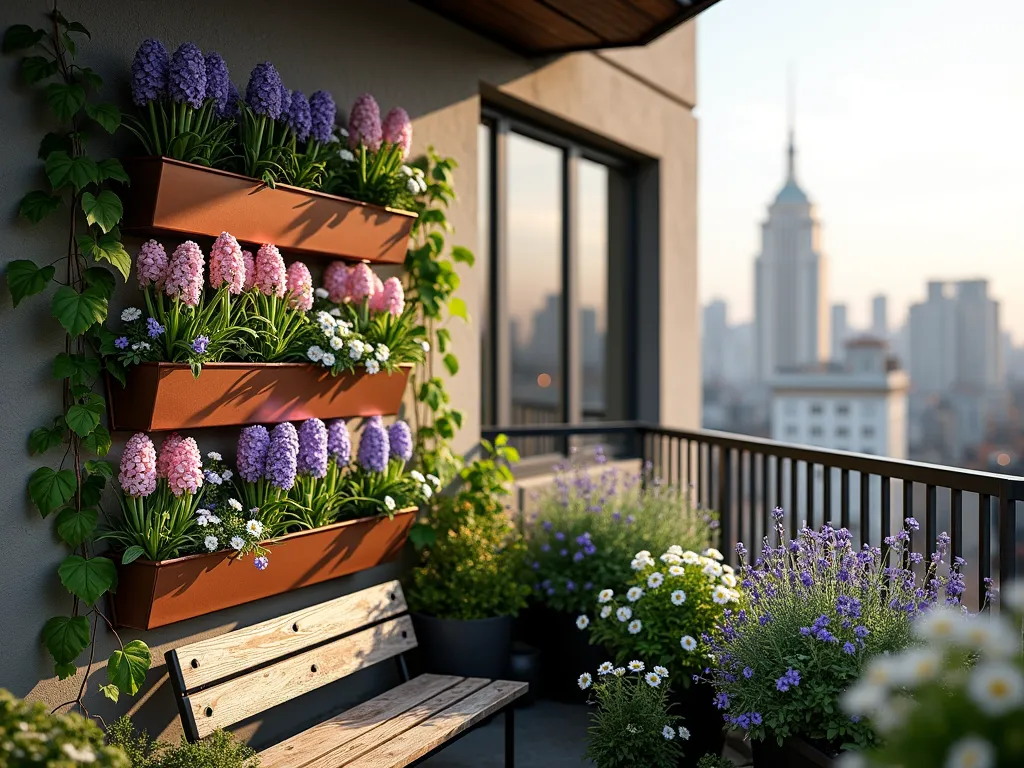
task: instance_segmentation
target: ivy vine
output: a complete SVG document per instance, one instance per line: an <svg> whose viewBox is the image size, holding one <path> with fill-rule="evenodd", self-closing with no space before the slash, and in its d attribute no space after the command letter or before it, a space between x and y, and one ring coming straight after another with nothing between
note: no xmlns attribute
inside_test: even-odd
<svg viewBox="0 0 1024 768"><path fill-rule="evenodd" d="M100 515L101 495L114 469L104 458L111 446L111 435L102 422L107 405L95 387L103 371L94 349L117 280L111 268L127 280L131 259L122 245L118 228L123 212L121 199L109 185L129 181L117 158L93 159L86 152L87 141L98 129L114 134L122 123L118 107L95 99L103 80L92 69L75 64L79 43L91 35L81 23L67 20L54 4L46 29L16 24L4 33L3 53L20 53L20 82L43 95L56 126L42 138L38 153L47 181L45 188L30 191L20 202L19 216L36 225L63 211L67 235L67 252L52 259L10 261L5 275L14 306L56 285L50 304L51 313L66 333L63 348L55 357L51 374L61 382L62 411L48 423L32 431L27 442L31 455L60 455L58 464L37 468L29 478L28 495L43 518L54 516L57 535L72 550L58 566L57 575L71 597L69 614L50 618L42 629L42 641L53 658L56 675L63 680L77 674L79 660L88 652L82 683L76 698L55 708L70 706L86 711L83 702L95 656L97 631L102 623L114 629L98 604L102 596L116 587L117 571L113 561L92 551ZM99 688L115 702L121 693L136 695L151 664L151 652L141 640L122 643L115 631L118 647L107 661L107 683Z"/></svg>

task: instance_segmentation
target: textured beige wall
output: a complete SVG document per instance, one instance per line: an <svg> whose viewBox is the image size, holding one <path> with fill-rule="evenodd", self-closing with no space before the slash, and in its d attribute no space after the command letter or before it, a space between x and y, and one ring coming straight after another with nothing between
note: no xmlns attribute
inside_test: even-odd
<svg viewBox="0 0 1024 768"><path fill-rule="evenodd" d="M648 334L657 377L644 391L657 391L655 415L670 426L698 425L699 389L696 277L696 123L688 106L693 100L693 30L690 24L644 50L578 54L553 61L529 62L405 0L349 0L343 4L296 0L286 4L241 2L70 0L61 3L67 16L81 21L94 33L82 59L106 77L105 97L125 102L130 59L141 38L155 35L171 46L189 39L223 54L240 86L257 60L272 59L290 87L308 92L327 87L344 106L362 91L374 92L383 106L404 105L415 119L415 144L420 150L429 144L459 160L458 201L450 211L459 242L474 248L477 242L477 132L481 88L486 86L657 161L661 199L656 228L660 280L644 288L658 299L660 330ZM54 573L65 551L26 501L24 483L41 461L27 456L24 442L31 429L51 419L58 408L59 391L49 378L50 359L63 343L44 299L29 300L15 312L6 289L0 295L0 515L0 686L56 704L73 696L81 679L57 683L37 636L46 617L68 610L69 601ZM2 134L0 145L0 269L15 258L54 259L61 254L62 239L57 220L34 228L15 220L17 200L41 178L35 150L48 125L44 111L17 85L15 59L0 59ZM309 605L402 573L398 564L148 633L125 633L126 638L139 636L153 647L155 664L143 694L116 707L91 694L92 711L108 719L130 708L150 730L173 735L178 726L161 658L167 648ZM286 707L243 728L260 745L395 681L393 670L365 671L304 699L304 707ZM479 433L479 330L456 323L451 329L463 367L450 386L454 401L468 412L458 447L469 450ZM6 0L0 4L0 25L43 22L44 0ZM466 272L461 293L474 317L487 310L480 271ZM236 431L215 430L196 435L204 449L231 448ZM134 289L123 288L113 304L117 309L134 301ZM101 630L98 657L105 658L115 641ZM91 690L105 679L105 670L94 668ZM112 458L119 456L122 435L116 437Z"/></svg>

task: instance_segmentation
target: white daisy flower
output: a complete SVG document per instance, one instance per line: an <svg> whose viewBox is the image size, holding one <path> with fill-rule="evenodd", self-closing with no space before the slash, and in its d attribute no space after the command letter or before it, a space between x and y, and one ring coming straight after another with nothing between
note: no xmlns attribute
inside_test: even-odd
<svg viewBox="0 0 1024 768"><path fill-rule="evenodd" d="M664 580L664 575L660 572L654 572L648 576L647 581L648 588L653 589L660 587Z"/></svg>
<svg viewBox="0 0 1024 768"><path fill-rule="evenodd" d="M671 596L671 600L674 605L678 606L684 604L686 601L686 594L684 590L679 589L672 592Z"/></svg>
<svg viewBox="0 0 1024 768"><path fill-rule="evenodd" d="M421 491L425 498L428 499L432 497L433 491L429 484L423 484L421 487Z"/></svg>
<svg viewBox="0 0 1024 768"><path fill-rule="evenodd" d="M687 635L682 637L680 642L681 646L685 651L689 652L693 652L697 647L697 641L691 636Z"/></svg>
<svg viewBox="0 0 1024 768"><path fill-rule="evenodd" d="M333 353L325 352L322 357L321 361L324 366L329 368L333 367L336 361L336 357Z"/></svg>
<svg viewBox="0 0 1024 768"><path fill-rule="evenodd" d="M626 665L629 671L638 673L644 671L645 667L644 663L638 660L632 660Z"/></svg>
<svg viewBox="0 0 1024 768"><path fill-rule="evenodd" d="M733 597L733 593L725 586L719 585L712 590L712 599L717 604L723 605L732 601Z"/></svg>
<svg viewBox="0 0 1024 768"><path fill-rule="evenodd" d="M660 686L661 681L661 677L654 672L650 672L645 675L645 681L650 687L655 688Z"/></svg>
<svg viewBox="0 0 1024 768"><path fill-rule="evenodd" d="M413 174L413 170L410 166L406 165L402 165L400 169L401 173L412 178Z"/></svg>
<svg viewBox="0 0 1024 768"><path fill-rule="evenodd" d="M395 510L396 506L395 500L390 495L386 495L384 501L385 507L390 511Z"/></svg>
<svg viewBox="0 0 1024 768"><path fill-rule="evenodd" d="M737 582L735 575L727 573L723 573L720 579L722 583L726 586L730 588L736 588Z"/></svg>
<svg viewBox="0 0 1024 768"><path fill-rule="evenodd" d="M329 297L329 293L324 287L319 287L314 290L314 296L319 299L325 299Z"/></svg>
<svg viewBox="0 0 1024 768"><path fill-rule="evenodd" d="M643 589L637 586L634 586L629 589L626 594L627 599L631 602L636 602L642 597L644 593Z"/></svg>
<svg viewBox="0 0 1024 768"><path fill-rule="evenodd" d="M669 554L681 557L683 553L683 549L678 545L672 545L667 548L667 554Z"/></svg>
<svg viewBox="0 0 1024 768"><path fill-rule="evenodd" d="M73 763L80 764L88 764L96 761L96 754L94 750L88 746L80 747L70 743L65 743L60 747L64 753ZM16 748L15 755L19 757L22 750ZM46 739L45 734L34 734L38 736L42 736L44 741Z"/></svg>
<svg viewBox="0 0 1024 768"><path fill-rule="evenodd" d="M679 563L682 561L680 556L678 555L666 552L667 553L663 554L658 558L664 563L673 565Z"/></svg>
<svg viewBox="0 0 1024 768"><path fill-rule="evenodd" d="M913 685L929 681L935 678L939 671L942 658L938 652L929 648L920 648L901 654L897 668L897 681L904 684Z"/></svg>
<svg viewBox="0 0 1024 768"><path fill-rule="evenodd" d="M986 713L994 717L998 717L1019 707L1024 701L1024 678L1017 667L1002 661L987 661L979 664L972 670L968 678L967 691L970 698Z"/></svg>
<svg viewBox="0 0 1024 768"><path fill-rule="evenodd" d="M1019 628L1015 631L1003 618L990 614L978 614L980 615L962 619L954 628L954 638L959 644L980 652L984 655L997 658L1006 658L1019 654L1021 647L1021 637Z"/></svg>
<svg viewBox="0 0 1024 768"><path fill-rule="evenodd" d="M583 630L588 627L590 622L589 618L585 615L580 615L576 620L576 625L578 629Z"/></svg>
<svg viewBox="0 0 1024 768"><path fill-rule="evenodd" d="M685 551L681 556L683 562L687 564L698 564L700 561L700 556L696 552L690 551Z"/></svg>
<svg viewBox="0 0 1024 768"><path fill-rule="evenodd" d="M913 631L920 639L943 642L948 642L954 640L959 624L964 620L960 612L951 608L936 606L924 614L914 622Z"/></svg>
<svg viewBox="0 0 1024 768"><path fill-rule="evenodd" d="M991 743L979 737L973 736L968 736L954 743L950 748L945 761L945 768L992 768L996 763L996 753Z"/></svg>
<svg viewBox="0 0 1024 768"><path fill-rule="evenodd" d="M121 320L125 322L133 322L141 318L142 314L141 309L134 307L130 307L123 310L121 314Z"/></svg>
<svg viewBox="0 0 1024 768"><path fill-rule="evenodd" d="M653 671L661 677L666 679L669 675L669 671L664 667L659 665L653 666Z"/></svg>
<svg viewBox="0 0 1024 768"><path fill-rule="evenodd" d="M702 570L705 575L712 579L716 579L723 575L723 570L720 564L714 561L710 561L705 564Z"/></svg>
<svg viewBox="0 0 1024 768"><path fill-rule="evenodd" d="M241 503L236 499L230 498L227 503L230 508L239 513L243 508Z"/></svg>
<svg viewBox="0 0 1024 768"><path fill-rule="evenodd" d="M232 548L238 551L242 550L245 545L245 541L239 536L233 536L229 542Z"/></svg>
<svg viewBox="0 0 1024 768"><path fill-rule="evenodd" d="M336 321L328 312L320 311L316 315L316 321L321 327L332 328L334 327Z"/></svg>
<svg viewBox="0 0 1024 768"><path fill-rule="evenodd" d="M885 655L874 657L868 664L863 679L866 683L883 688L885 688L893 684L897 677L899 662L895 657Z"/></svg>
<svg viewBox="0 0 1024 768"><path fill-rule="evenodd" d="M211 552L215 551L218 547L218 538L212 535L208 535L204 540L204 544L207 550Z"/></svg>
<svg viewBox="0 0 1024 768"><path fill-rule="evenodd" d="M411 470L409 474L415 481L422 484L426 482L426 478L422 473L417 470Z"/></svg>
<svg viewBox="0 0 1024 768"><path fill-rule="evenodd" d="M609 589L604 589L599 592L598 598L598 603L604 603L608 602L613 598L614 594L613 590Z"/></svg>
<svg viewBox="0 0 1024 768"><path fill-rule="evenodd" d="M846 690L841 697L842 706L849 714L862 716L872 714L880 708L885 702L888 691L883 685L874 684L866 680L862 680Z"/></svg>
<svg viewBox="0 0 1024 768"><path fill-rule="evenodd" d="M668 725L665 725L662 732L664 738L670 741L674 739L676 735L674 728Z"/></svg>
<svg viewBox="0 0 1024 768"><path fill-rule="evenodd" d="M691 735L689 730L683 726L679 726L677 730L679 738L683 740L689 740Z"/></svg>
<svg viewBox="0 0 1024 768"><path fill-rule="evenodd" d="M584 673L579 676L578 680L578 684L581 690L584 690L590 687L592 680L592 676L588 673Z"/></svg>
<svg viewBox="0 0 1024 768"><path fill-rule="evenodd" d="M357 339L354 339L349 342L349 348L348 353L351 360L360 360L364 354L365 346L361 340Z"/></svg>
<svg viewBox="0 0 1024 768"><path fill-rule="evenodd" d="M324 353L322 349L316 345L312 345L307 351L307 358L313 362L319 362L322 358Z"/></svg>
<svg viewBox="0 0 1024 768"><path fill-rule="evenodd" d="M600 664L597 670L599 675L607 675L612 673L614 669L614 665L610 661L607 661Z"/></svg>
<svg viewBox="0 0 1024 768"><path fill-rule="evenodd" d="M627 628L629 633L634 635L639 633L642 629L642 625L641 620L635 619L630 622Z"/></svg>
<svg viewBox="0 0 1024 768"><path fill-rule="evenodd" d="M635 559L647 559L651 557L650 551L646 550L641 550L635 554Z"/></svg>
<svg viewBox="0 0 1024 768"><path fill-rule="evenodd" d="M340 350L344 346L344 341L341 337L337 336L332 336L329 340L329 344L332 349L336 351Z"/></svg>
<svg viewBox="0 0 1024 768"><path fill-rule="evenodd" d="M720 561L724 560L724 557L720 551L714 548L708 548L703 554L707 557L713 558L715 560Z"/></svg>
<svg viewBox="0 0 1024 768"><path fill-rule="evenodd" d="M381 362L385 362L389 359L390 355L390 350L386 345L380 344L376 348L375 353L375 357Z"/></svg>
<svg viewBox="0 0 1024 768"><path fill-rule="evenodd" d="M676 577L684 575L685 571L684 567L680 565L672 565L669 569L669 574Z"/></svg>
<svg viewBox="0 0 1024 768"><path fill-rule="evenodd" d="M372 344L364 342L364 353L369 356L373 354L374 350L374 346Z"/></svg>
<svg viewBox="0 0 1024 768"><path fill-rule="evenodd" d="M618 677L623 677L626 673L626 669L622 667L618 667L613 670L612 674Z"/></svg>
<svg viewBox="0 0 1024 768"><path fill-rule="evenodd" d="M622 606L616 610L616 615L617 619L621 622L625 622L630 620L632 616L632 610L627 606Z"/></svg>
<svg viewBox="0 0 1024 768"><path fill-rule="evenodd" d="M262 535L264 528L262 522L255 520L249 520L245 527L248 534L254 538L258 538Z"/></svg>
<svg viewBox="0 0 1024 768"><path fill-rule="evenodd" d="M1000 594L1000 604L1019 613L1024 613L1024 580L1017 580L1002 588Z"/></svg>
<svg viewBox="0 0 1024 768"><path fill-rule="evenodd" d="M372 375L377 374L380 370L380 365L378 361L374 359L367 359L364 363L365 368L368 374Z"/></svg>
<svg viewBox="0 0 1024 768"><path fill-rule="evenodd" d="M730 574L734 574L734 568L728 564L724 564L723 563L722 568L724 572Z"/></svg>
<svg viewBox="0 0 1024 768"><path fill-rule="evenodd" d="M222 461L222 455L219 453L214 451L210 451L207 455L208 458L214 461Z"/></svg>
<svg viewBox="0 0 1024 768"><path fill-rule="evenodd" d="M601 618L604 619L608 618L611 614L612 610L611 606L606 605L601 608L600 615Z"/></svg>

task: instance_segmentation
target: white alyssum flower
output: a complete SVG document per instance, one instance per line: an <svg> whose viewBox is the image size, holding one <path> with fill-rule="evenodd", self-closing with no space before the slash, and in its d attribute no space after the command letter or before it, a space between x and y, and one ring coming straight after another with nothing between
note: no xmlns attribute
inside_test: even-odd
<svg viewBox="0 0 1024 768"><path fill-rule="evenodd" d="M599 665L597 670L599 675L607 675L612 673L614 669L614 665L610 661L606 661Z"/></svg>
<svg viewBox="0 0 1024 768"><path fill-rule="evenodd" d="M691 735L689 730L683 726L679 726L677 730L679 738L683 740L689 740Z"/></svg>
<svg viewBox="0 0 1024 768"><path fill-rule="evenodd" d="M90 747L86 746L81 748L69 743L63 743L61 749L73 763L88 764L96 761L96 754Z"/></svg>
<svg viewBox="0 0 1024 768"><path fill-rule="evenodd" d="M632 660L626 665L629 671L637 673L644 671L645 667L644 663L638 660Z"/></svg>
<svg viewBox="0 0 1024 768"><path fill-rule="evenodd" d="M259 538L263 533L264 527L262 522L254 519L248 521L245 527L248 534L254 538Z"/></svg>
<svg viewBox="0 0 1024 768"><path fill-rule="evenodd" d="M380 370L380 365L378 361L374 359L367 359L364 363L365 368L368 374L372 375L377 374Z"/></svg>
<svg viewBox="0 0 1024 768"><path fill-rule="evenodd" d="M239 536L233 536L229 542L232 548L238 551L242 550L245 545L245 541Z"/></svg>
<svg viewBox="0 0 1024 768"><path fill-rule="evenodd" d="M314 290L314 296L318 299L326 299L329 297L329 293L324 287L319 287Z"/></svg>
<svg viewBox="0 0 1024 768"><path fill-rule="evenodd" d="M660 572L654 572L648 576L647 582L648 588L653 589L660 587L664 580L664 575Z"/></svg>
<svg viewBox="0 0 1024 768"><path fill-rule="evenodd" d="M439 489L441 486L441 481L439 477L433 474L428 474L427 479L433 484L435 488Z"/></svg>
<svg viewBox="0 0 1024 768"><path fill-rule="evenodd" d="M580 615L576 620L576 625L578 629L583 630L588 627L590 622L589 618L585 615Z"/></svg>
<svg viewBox="0 0 1024 768"><path fill-rule="evenodd" d="M346 337L352 333L352 325L350 322L343 320L339 320L335 328L335 331L338 336Z"/></svg>
<svg viewBox="0 0 1024 768"><path fill-rule="evenodd" d="M610 616L612 611L612 606L606 605L601 608L600 612L600 616L602 619L606 619Z"/></svg>
<svg viewBox="0 0 1024 768"><path fill-rule="evenodd" d="M614 594L613 590L609 589L604 589L599 592L598 597L598 602L603 604L609 602L613 598Z"/></svg>
<svg viewBox="0 0 1024 768"><path fill-rule="evenodd" d="M686 594L684 590L679 589L672 592L671 596L671 600L674 605L678 606L684 604L686 601Z"/></svg>
<svg viewBox="0 0 1024 768"><path fill-rule="evenodd" d="M405 175L411 177L413 176L413 170L410 166L406 165L401 165L400 171Z"/></svg>
<svg viewBox="0 0 1024 768"><path fill-rule="evenodd" d="M584 690L590 687L592 680L592 676L588 673L584 673L579 676L578 680L578 684L581 690Z"/></svg>
<svg viewBox="0 0 1024 768"><path fill-rule="evenodd" d="M659 665L653 666L653 671L661 677L666 679L669 675L668 670L664 667Z"/></svg>
<svg viewBox="0 0 1024 768"><path fill-rule="evenodd" d="M385 362L389 359L390 355L390 350L386 345L382 344L378 344L374 353L377 360L381 362Z"/></svg>
<svg viewBox="0 0 1024 768"><path fill-rule="evenodd" d="M430 345L428 341L423 341L419 344L423 350L425 354L430 352Z"/></svg>
<svg viewBox="0 0 1024 768"><path fill-rule="evenodd" d="M697 647L697 641L691 636L687 635L682 637L680 642L681 646L685 651L689 652L693 652Z"/></svg>
<svg viewBox="0 0 1024 768"><path fill-rule="evenodd" d="M731 588L735 588L737 584L737 580L734 574L727 573L723 573L720 579L722 583L727 587Z"/></svg>
<svg viewBox="0 0 1024 768"><path fill-rule="evenodd" d="M211 552L215 551L218 547L218 538L213 535L208 535L204 540L204 544L207 550Z"/></svg>
<svg viewBox="0 0 1024 768"><path fill-rule="evenodd" d="M1004 661L987 661L979 664L970 672L967 685L968 696L986 713L994 717L998 717L1015 709L1024 703L1024 678L1018 668Z"/></svg>
<svg viewBox="0 0 1024 768"><path fill-rule="evenodd" d="M134 307L130 307L123 310L121 314L121 320L125 322L133 322L141 318L142 314L141 309Z"/></svg>
<svg viewBox="0 0 1024 768"><path fill-rule="evenodd" d="M676 577L684 575L685 571L684 567L680 565L673 565L669 567L669 574Z"/></svg>
<svg viewBox="0 0 1024 768"><path fill-rule="evenodd" d="M617 619L621 622L629 621L632 617L632 610L627 606L622 606L616 610L616 615Z"/></svg>
<svg viewBox="0 0 1024 768"><path fill-rule="evenodd" d="M355 162L355 156L352 151L347 148L343 148L339 151L339 155L342 160L346 162Z"/></svg>
<svg viewBox="0 0 1024 768"><path fill-rule="evenodd" d="M642 625L641 620L635 619L630 622L627 628L629 633L634 635L639 633L642 629Z"/></svg>
<svg viewBox="0 0 1024 768"><path fill-rule="evenodd" d="M221 461L223 460L222 456L219 452L211 451L206 454L208 458L214 461Z"/></svg>
<svg viewBox="0 0 1024 768"><path fill-rule="evenodd" d="M627 599L631 602L636 602L642 597L644 593L643 589L637 586L634 586L629 589L626 594Z"/></svg>
<svg viewBox="0 0 1024 768"><path fill-rule="evenodd" d="M618 677L623 677L626 673L626 669L623 667L618 667L613 670L613 674Z"/></svg>
<svg viewBox="0 0 1024 768"><path fill-rule="evenodd" d="M628 732L635 735L641 733L640 729L636 726L630 723L631 724L627 724L626 729Z"/></svg>
<svg viewBox="0 0 1024 768"><path fill-rule="evenodd" d="M209 510L201 509L197 511L197 515L196 524L201 527L205 527L211 523L210 517L212 513Z"/></svg>
<svg viewBox="0 0 1024 768"><path fill-rule="evenodd" d="M954 743L950 748L945 763L945 768L993 768L996 764L996 753L991 743L986 740L976 736L968 736Z"/></svg>
<svg viewBox="0 0 1024 768"><path fill-rule="evenodd" d="M394 511L397 505L393 497L386 495L384 501L385 507L390 511Z"/></svg>
<svg viewBox="0 0 1024 768"><path fill-rule="evenodd" d="M414 195L420 193L420 185L419 181L415 178L409 178L406 185L408 192Z"/></svg>
<svg viewBox="0 0 1024 768"><path fill-rule="evenodd" d="M150 349L150 343L143 341L131 345L131 349L134 351L145 351Z"/></svg>
<svg viewBox="0 0 1024 768"><path fill-rule="evenodd" d="M322 358L324 353L322 349L317 345L312 345L307 351L307 358L313 362L319 362Z"/></svg>
<svg viewBox="0 0 1024 768"><path fill-rule="evenodd" d="M242 504L236 499L230 498L227 503L230 508L237 512L241 512L243 508Z"/></svg>
<svg viewBox="0 0 1024 768"><path fill-rule="evenodd" d="M336 361L336 357L333 353L325 352L323 353L321 361L324 366L329 368L333 367Z"/></svg>
<svg viewBox="0 0 1024 768"><path fill-rule="evenodd" d="M663 737L667 740L672 740L675 738L676 734L675 730L672 726L666 725L663 729L662 733Z"/></svg>
<svg viewBox="0 0 1024 768"><path fill-rule="evenodd" d="M724 560L724 557L720 551L714 548L709 548L703 553L706 557L710 557L715 560L720 561Z"/></svg>
<svg viewBox="0 0 1024 768"><path fill-rule="evenodd" d="M340 350L344 346L344 341L341 337L337 336L331 336L328 343L331 348L336 351Z"/></svg>
<svg viewBox="0 0 1024 768"><path fill-rule="evenodd" d="M409 474L412 479L421 484L426 482L426 478L422 473L417 470L411 470Z"/></svg>
<svg viewBox="0 0 1024 768"><path fill-rule="evenodd" d="M645 675L645 682L651 687L655 688L660 686L661 678L656 672L650 672Z"/></svg>
<svg viewBox="0 0 1024 768"><path fill-rule="evenodd" d="M426 499L430 499L433 494L433 490L430 485L424 483L421 487L421 491Z"/></svg>
<svg viewBox="0 0 1024 768"><path fill-rule="evenodd" d="M361 340L357 339L352 339L348 345L348 353L351 360L360 360L364 354L365 346Z"/></svg>

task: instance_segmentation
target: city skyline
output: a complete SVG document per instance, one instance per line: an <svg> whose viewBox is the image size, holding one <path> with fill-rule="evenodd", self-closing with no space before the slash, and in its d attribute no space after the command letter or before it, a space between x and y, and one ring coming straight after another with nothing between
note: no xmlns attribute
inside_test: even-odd
<svg viewBox="0 0 1024 768"><path fill-rule="evenodd" d="M927 281L988 279L992 296L1004 305L1003 324L1017 343L1024 341L1024 308L1011 300L1024 290L1024 273L1014 267L1024 248L1024 230L1018 212L1024 156L1018 149L1024 67L1015 51L1014 30L1024 23L1024 8L1004 0L994 0L966 19L951 0L907 0L898 4L870 0L857 4L786 0L768 5L752 0L734 0L711 7L698 22L700 153L700 295L702 305L716 298L726 299L734 324L753 318L753 280L736 281L736 274L747 275L759 250L760 224L785 172L787 69L797 70L796 127L801 179L823 222L824 254L829 261L828 302L848 304L851 327L870 326L872 295L886 294L890 330L904 324L910 304L925 301Z"/></svg>

